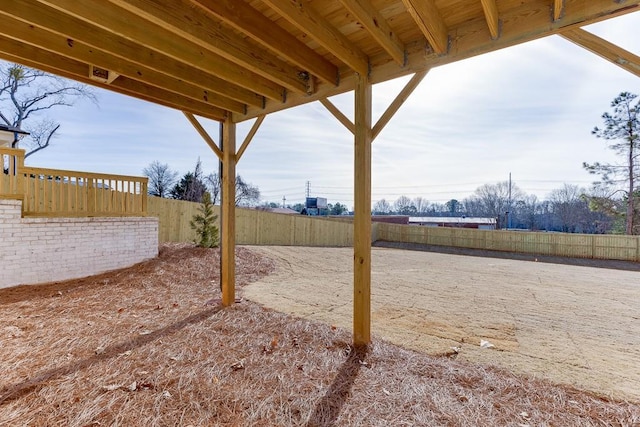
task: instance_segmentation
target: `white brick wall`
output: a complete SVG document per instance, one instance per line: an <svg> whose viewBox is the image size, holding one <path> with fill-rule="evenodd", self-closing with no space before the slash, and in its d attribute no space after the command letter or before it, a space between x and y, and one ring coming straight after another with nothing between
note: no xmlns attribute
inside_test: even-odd
<svg viewBox="0 0 640 427"><path fill-rule="evenodd" d="M158 255L158 219L150 217L101 218L21 218L21 201L0 199L0 288L23 284L32 284L84 277L129 266L154 257Z"/></svg>

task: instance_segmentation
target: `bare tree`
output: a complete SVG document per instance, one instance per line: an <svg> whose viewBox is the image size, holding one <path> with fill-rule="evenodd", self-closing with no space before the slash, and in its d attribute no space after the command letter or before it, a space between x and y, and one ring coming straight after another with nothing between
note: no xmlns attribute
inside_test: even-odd
<svg viewBox="0 0 640 427"><path fill-rule="evenodd" d="M237 206L254 206L258 204L260 200L260 192L258 187L251 184L243 180L243 179L239 174L236 178L236 196L235 200Z"/></svg>
<svg viewBox="0 0 640 427"><path fill-rule="evenodd" d="M420 214L427 212L430 206L430 204L428 200L422 197L418 197L414 198L413 203L416 209L416 212Z"/></svg>
<svg viewBox="0 0 640 427"><path fill-rule="evenodd" d="M0 118L8 125L30 132L30 136L26 137L21 143L28 148L24 158L48 147L61 125L42 114L48 110L63 106L72 106L77 99L85 98L97 103L95 95L90 87L82 84L71 82L65 79L34 69L17 64L3 62L0 66ZM17 148L18 141L14 140L12 147Z"/></svg>
<svg viewBox="0 0 640 427"><path fill-rule="evenodd" d="M377 215L384 215L388 214L392 212L392 208L388 201L385 200L387 199L382 199L378 201L377 200L373 207L373 213Z"/></svg>
<svg viewBox="0 0 640 427"><path fill-rule="evenodd" d="M207 187L211 197L212 204L216 205L220 203L220 198L221 184L219 176L217 173L212 173L207 176L205 180Z"/></svg>
<svg viewBox="0 0 640 427"><path fill-rule="evenodd" d="M516 201L514 206L516 213L521 225L530 230L538 230L540 227L537 218L541 213L542 206L536 195L525 195L521 200Z"/></svg>
<svg viewBox="0 0 640 427"><path fill-rule="evenodd" d="M602 116L605 126L604 128L595 127L592 132L596 137L615 142L608 143L608 147L625 159L621 164L601 163L597 162L593 164L583 163L583 167L591 174L600 175L602 180L595 184L608 188L610 192L609 198L614 198L617 193L622 193L626 201L626 224L625 231L628 235L640 233L640 224L635 224L640 218L636 218L637 205L640 205L640 192L637 188L636 182L640 177L640 167L639 163L640 149L640 100L635 102L637 95L627 92L623 92L612 101L613 113L605 112Z"/></svg>
<svg viewBox="0 0 640 427"><path fill-rule="evenodd" d="M394 203L394 209L397 214L404 215L414 215L418 212L413 202L409 197L405 196L400 196Z"/></svg>
<svg viewBox="0 0 640 427"><path fill-rule="evenodd" d="M172 188L175 184L179 172L171 170L168 164L162 164L156 160L143 169L143 175L149 178L148 189L148 194L153 196L162 197L169 197Z"/></svg>
<svg viewBox="0 0 640 427"><path fill-rule="evenodd" d="M252 184L247 182L238 174L236 177L235 193L236 191L235 200L236 206L256 206L259 204L261 196L259 188ZM221 181L219 175L214 173L206 177L206 182L213 204L219 203L221 191Z"/></svg>
<svg viewBox="0 0 640 427"><path fill-rule="evenodd" d="M507 213L509 212L510 194L512 207L516 201L524 197L524 193L514 184L508 181L504 181L493 184L486 184L477 188L472 196L466 199L464 203L470 215L477 216L486 216L498 219L498 228L504 228L507 224Z"/></svg>
<svg viewBox="0 0 640 427"><path fill-rule="evenodd" d="M556 189L549 194L548 198L551 203L551 208L554 215L559 222L561 227L561 231L566 232L575 232L577 226L585 204L580 196L585 192L576 185L564 184L562 188Z"/></svg>

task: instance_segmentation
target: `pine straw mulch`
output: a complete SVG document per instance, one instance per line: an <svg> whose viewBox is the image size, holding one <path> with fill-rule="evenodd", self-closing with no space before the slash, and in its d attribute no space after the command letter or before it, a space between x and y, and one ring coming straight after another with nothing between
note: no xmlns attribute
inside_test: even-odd
<svg viewBox="0 0 640 427"><path fill-rule="evenodd" d="M513 425L640 426L640 404L631 402L614 401L567 387L511 374L505 370L461 363L444 357L435 358L375 340L367 350L350 347L351 333L331 326L270 311L246 300L226 310L205 303L217 295L219 252L175 244L162 246L159 258L116 272L65 282L0 290L0 425L69 426L206 426L225 425L252 426L293 425L432 426ZM274 270L273 262L239 247L237 275L240 286Z"/></svg>

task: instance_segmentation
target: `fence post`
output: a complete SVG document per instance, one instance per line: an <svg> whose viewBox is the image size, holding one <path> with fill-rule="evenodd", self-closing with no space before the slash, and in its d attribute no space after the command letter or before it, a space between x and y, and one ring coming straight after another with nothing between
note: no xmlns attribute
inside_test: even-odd
<svg viewBox="0 0 640 427"><path fill-rule="evenodd" d="M86 178L87 198L87 210L88 214L93 214L96 210L96 194L94 186L94 178Z"/></svg>
<svg viewBox="0 0 640 427"><path fill-rule="evenodd" d="M22 202L22 216L27 210L27 196L26 198L27 190L28 178L23 175L24 164L25 158L25 150L20 150L16 156L15 175L15 179L14 183L15 187L13 190L16 195L21 196Z"/></svg>
<svg viewBox="0 0 640 427"><path fill-rule="evenodd" d="M141 192L142 204L141 208L142 210L141 214L146 217L148 213L148 178L147 178L142 181Z"/></svg>

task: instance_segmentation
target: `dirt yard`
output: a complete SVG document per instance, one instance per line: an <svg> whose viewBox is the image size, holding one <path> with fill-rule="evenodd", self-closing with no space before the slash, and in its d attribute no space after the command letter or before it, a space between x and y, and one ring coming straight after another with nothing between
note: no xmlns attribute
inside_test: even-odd
<svg viewBox="0 0 640 427"><path fill-rule="evenodd" d="M390 249L374 248L372 266L372 330L375 335L401 346L435 355L449 355L459 360L500 366L517 373L529 374L614 397L640 399L640 272L534 262ZM244 288L245 297L271 308L350 329L352 320L352 249L281 247L251 248L277 261L276 272ZM481 340L488 341L493 348L481 348Z"/></svg>

